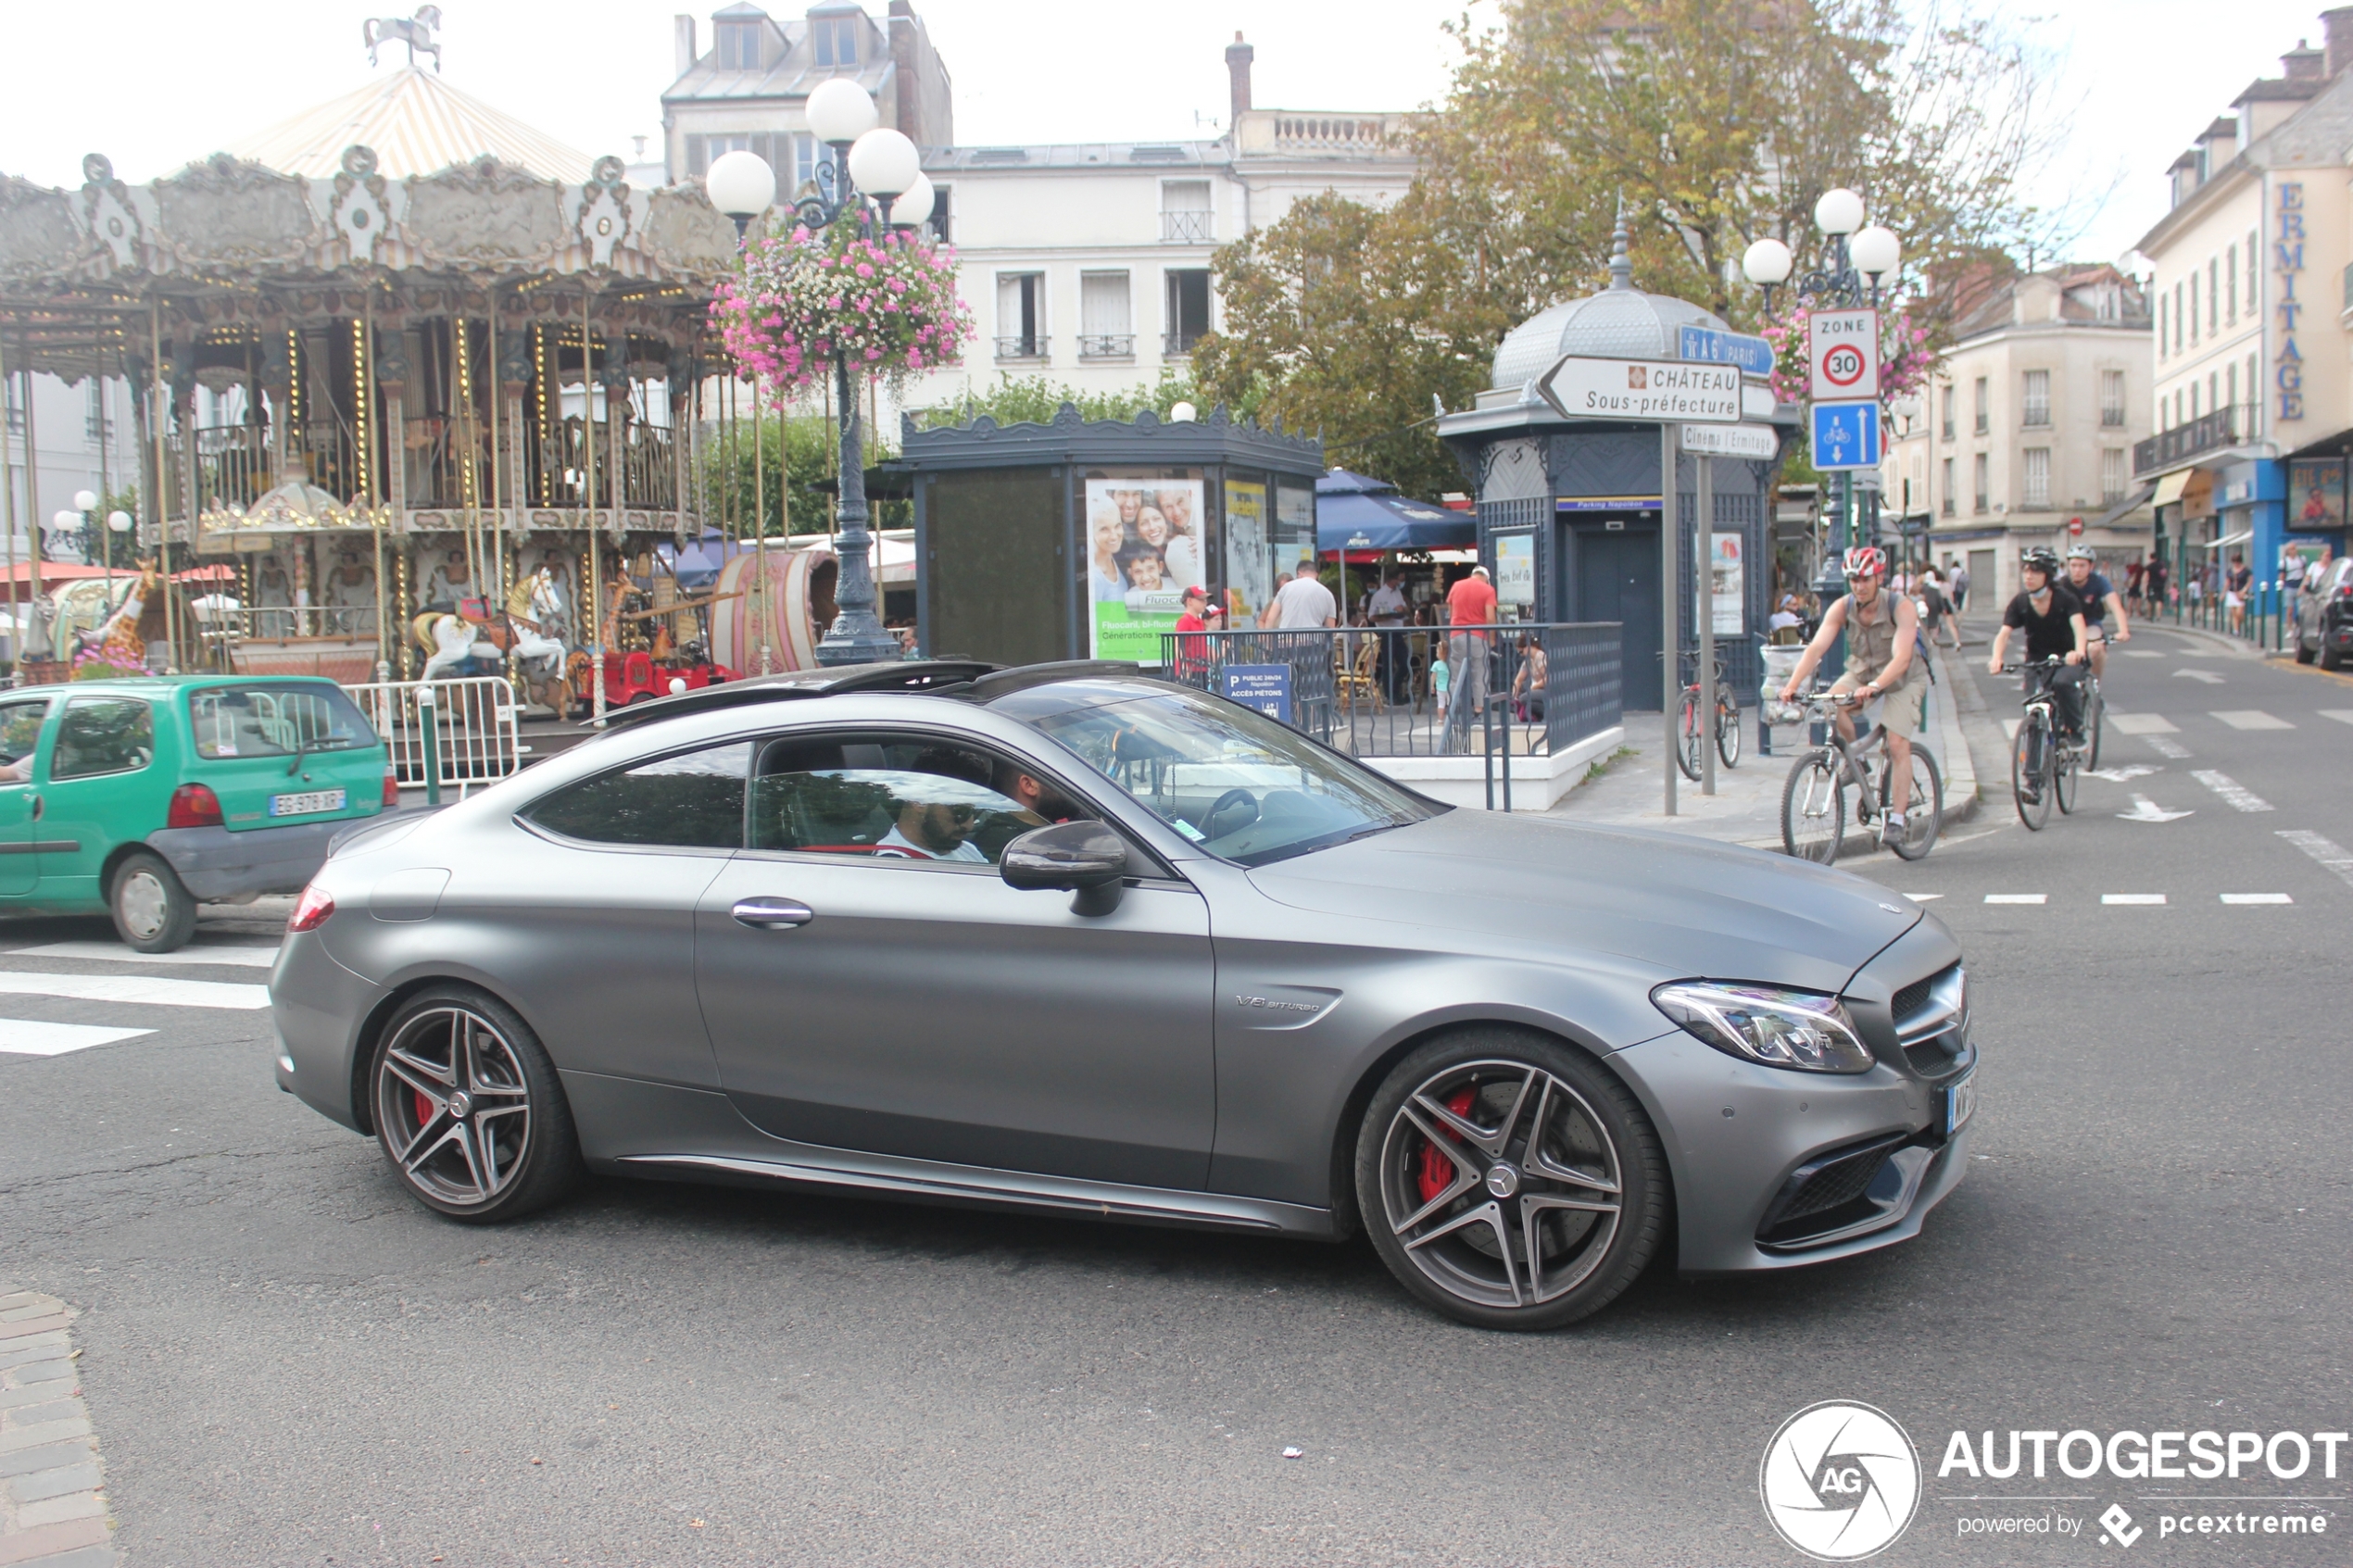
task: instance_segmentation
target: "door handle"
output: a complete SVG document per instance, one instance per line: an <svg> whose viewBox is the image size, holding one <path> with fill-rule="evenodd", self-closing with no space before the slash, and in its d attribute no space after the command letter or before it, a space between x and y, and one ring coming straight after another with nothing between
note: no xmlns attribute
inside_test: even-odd
<svg viewBox="0 0 2353 1568"><path fill-rule="evenodd" d="M36 821L40 819L43 813L43 802L41 797L36 794L31 797L31 818Z"/></svg>
<svg viewBox="0 0 2353 1568"><path fill-rule="evenodd" d="M813 919L813 911L805 904L794 899L774 897L758 897L739 900L733 905L731 914L737 922L752 928L775 930L802 926Z"/></svg>

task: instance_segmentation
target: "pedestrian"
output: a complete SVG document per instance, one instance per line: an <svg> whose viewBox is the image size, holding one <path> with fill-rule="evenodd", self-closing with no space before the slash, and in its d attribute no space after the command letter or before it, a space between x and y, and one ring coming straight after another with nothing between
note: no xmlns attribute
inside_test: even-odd
<svg viewBox="0 0 2353 1568"><path fill-rule="evenodd" d="M2230 630L2233 635L2244 635L2248 594L2252 580L2252 571L2246 565L2243 553L2234 553L2224 583L2226 607L2228 610Z"/></svg>
<svg viewBox="0 0 2353 1568"><path fill-rule="evenodd" d="M1386 574L1380 584L1369 597L1366 606L1371 622L1379 632L1378 676L1386 700L1394 703L1399 700L1399 680L1404 665L1403 633L1408 607L1401 587L1402 576L1393 570Z"/></svg>
<svg viewBox="0 0 2353 1568"><path fill-rule="evenodd" d="M1456 736L1466 739L1485 702L1488 689L1489 628L1495 624L1497 598L1485 566L1478 566L1451 588L1448 595L1451 721L1449 725L1450 750Z"/></svg>
<svg viewBox="0 0 2353 1568"><path fill-rule="evenodd" d="M2151 613L2160 612L2168 608L2168 571L2161 557L2152 554L2144 573L2143 589L2145 600Z"/></svg>
<svg viewBox="0 0 2353 1568"><path fill-rule="evenodd" d="M1951 598L1956 618L1964 612L1970 586L1970 574L1965 562L1958 562L1954 567L1951 577Z"/></svg>
<svg viewBox="0 0 2353 1568"><path fill-rule="evenodd" d="M1220 609L1210 604L1204 588L1190 584L1182 594L1183 609L1176 623L1177 655L1175 674L1180 682L1205 686L1212 661L1211 642L1206 636L1197 634L1214 630Z"/></svg>
<svg viewBox="0 0 2353 1568"><path fill-rule="evenodd" d="M2127 583L2125 596L2128 605L2133 613L2140 613L2145 606L2142 598L2143 582L2145 565L2142 559L2136 558L2128 564L2127 574Z"/></svg>
<svg viewBox="0 0 2353 1568"><path fill-rule="evenodd" d="M1261 629L1295 630L1336 627L1339 623L1338 601L1329 589L1320 582L1316 563L1312 558L1301 560L1292 579L1283 584L1260 616Z"/></svg>
<svg viewBox="0 0 2353 1568"><path fill-rule="evenodd" d="M1957 624L1953 621L1953 608L1939 572L1931 567L1921 577L1919 598L1923 617L1927 641L1931 650L1935 647L1938 629L1949 629L1952 648L1958 653L1961 645Z"/></svg>

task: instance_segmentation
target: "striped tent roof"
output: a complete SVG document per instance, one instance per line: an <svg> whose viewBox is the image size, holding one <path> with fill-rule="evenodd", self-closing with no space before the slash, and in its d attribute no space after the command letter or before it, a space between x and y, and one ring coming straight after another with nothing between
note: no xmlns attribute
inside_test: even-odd
<svg viewBox="0 0 2353 1568"><path fill-rule="evenodd" d="M408 66L229 145L230 154L283 173L315 179L331 177L340 169L343 151L357 143L377 154L379 172L390 178L428 175L485 155L544 178L576 183L589 178L591 157L492 107L418 67Z"/></svg>

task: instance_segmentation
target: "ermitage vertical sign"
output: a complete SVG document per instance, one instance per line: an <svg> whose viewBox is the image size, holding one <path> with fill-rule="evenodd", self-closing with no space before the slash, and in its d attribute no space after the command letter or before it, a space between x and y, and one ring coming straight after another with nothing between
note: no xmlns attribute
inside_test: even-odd
<svg viewBox="0 0 2353 1568"><path fill-rule="evenodd" d="M2306 307L2296 296L2296 278L2304 270L2305 210L2303 183L2284 181L2278 184L2274 259L2281 284L2276 307L2281 328L2281 343L2275 357L2275 383L2279 397L2278 417L2283 420L2299 420L2306 417L2301 391L2302 358L2295 338L2297 319Z"/></svg>

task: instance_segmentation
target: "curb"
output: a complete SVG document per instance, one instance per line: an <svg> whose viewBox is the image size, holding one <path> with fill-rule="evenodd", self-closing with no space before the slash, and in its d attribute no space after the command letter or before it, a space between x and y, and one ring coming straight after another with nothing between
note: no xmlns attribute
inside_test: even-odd
<svg viewBox="0 0 2353 1568"><path fill-rule="evenodd" d="M0 1295L0 1562L15 1568L98 1568L117 1562L97 1444L79 1383L69 1329L76 1311L55 1297L19 1291Z"/></svg>

